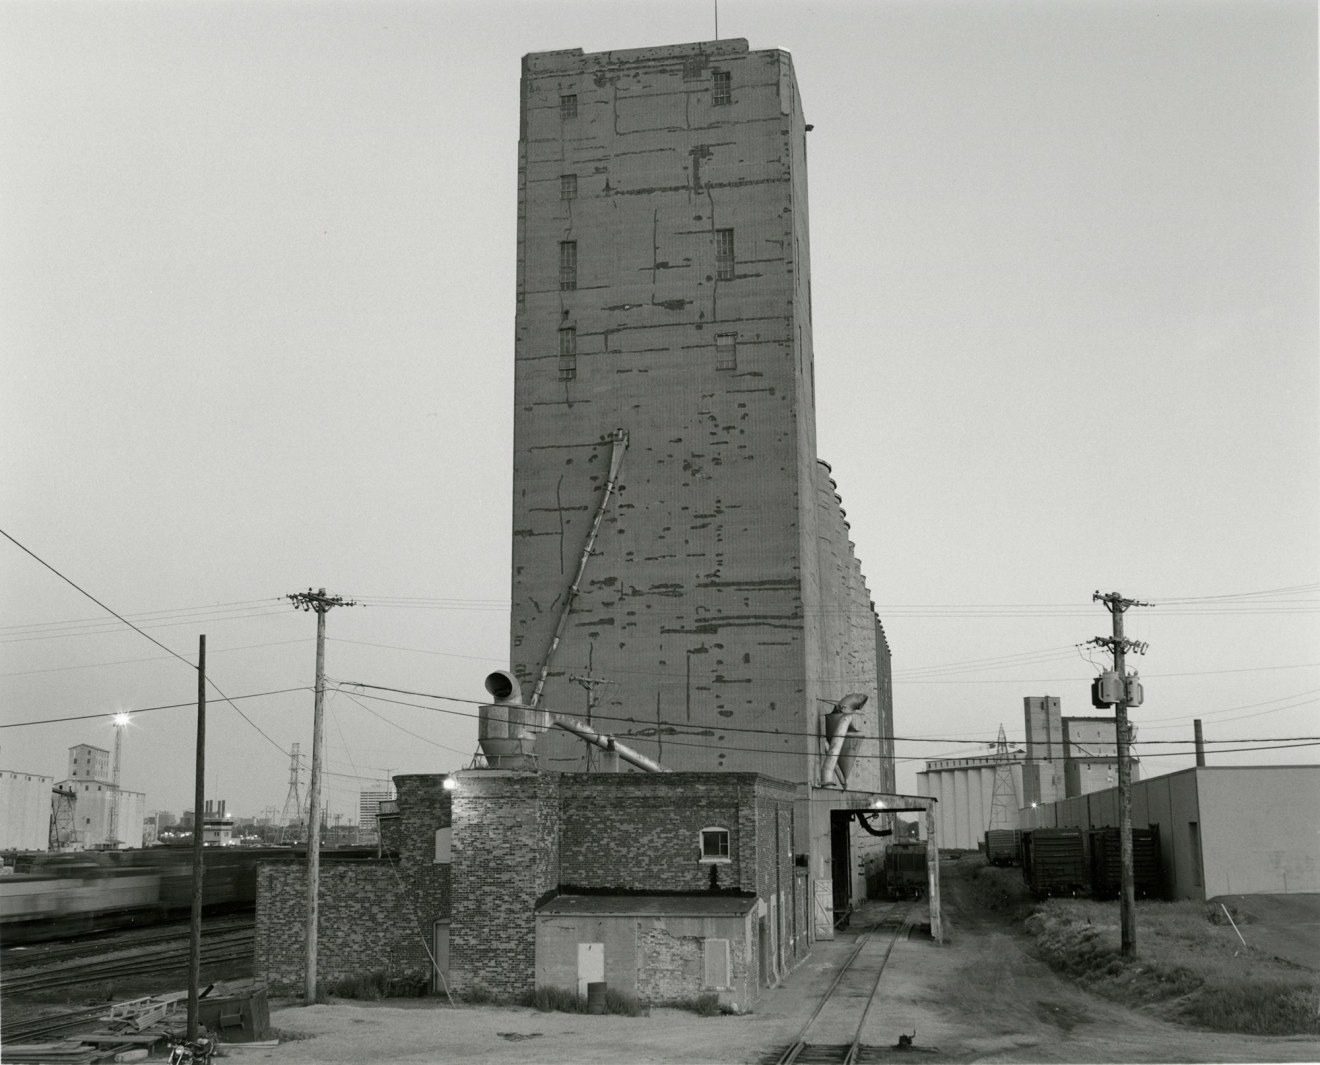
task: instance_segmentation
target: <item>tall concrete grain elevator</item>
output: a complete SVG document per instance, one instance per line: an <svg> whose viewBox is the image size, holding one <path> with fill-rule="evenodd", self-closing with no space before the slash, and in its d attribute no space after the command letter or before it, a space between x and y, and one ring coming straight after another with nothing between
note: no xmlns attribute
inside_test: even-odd
<svg viewBox="0 0 1320 1065"><path fill-rule="evenodd" d="M584 722L673 770L755 772L804 786L880 793L894 790L889 648L858 561L831 470L817 455L807 177L808 130L789 53L750 50L745 40L720 41L589 54L577 49L529 54L523 59L519 151L511 666L528 704ZM599 751L553 728L537 738L539 767L568 773L592 770ZM848 695L851 724L832 746L827 716Z"/></svg>

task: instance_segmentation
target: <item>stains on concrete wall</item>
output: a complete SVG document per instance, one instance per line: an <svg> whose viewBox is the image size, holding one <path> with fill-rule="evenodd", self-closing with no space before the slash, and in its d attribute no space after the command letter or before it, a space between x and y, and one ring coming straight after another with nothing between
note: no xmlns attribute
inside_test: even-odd
<svg viewBox="0 0 1320 1065"><path fill-rule="evenodd" d="M546 682L543 705L578 707L582 693L571 677L587 669L607 680L592 711L596 725L679 769L754 769L785 780L807 780L814 757L817 706L838 675L867 672L866 629L875 678L872 614L822 630L827 615L867 599L859 570L842 554L821 571L821 522L816 475L804 122L787 53L749 51L745 41L583 55L579 52L538 54L525 58L519 186L519 298L516 325L512 667L528 683L538 673L557 621L553 608L577 566L604 489L609 435L620 426L631 434L618 488L586 565L586 581ZM587 754L579 741L554 731L542 741L546 768L584 769ZM559 330L576 329L576 370L570 380L559 373ZM558 266L561 241L576 241L578 266L570 284ZM710 71L729 73L730 99L716 102ZM734 366L718 364L716 336L736 344ZM576 175L576 196L563 198L563 175ZM560 101L567 95L577 100L573 117Z"/></svg>

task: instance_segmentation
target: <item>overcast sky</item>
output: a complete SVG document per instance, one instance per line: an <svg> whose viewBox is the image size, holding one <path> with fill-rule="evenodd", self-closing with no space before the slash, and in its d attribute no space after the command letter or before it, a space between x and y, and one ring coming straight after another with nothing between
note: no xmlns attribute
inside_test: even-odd
<svg viewBox="0 0 1320 1065"><path fill-rule="evenodd" d="M1110 631L1096 588L1157 603L1126 614L1127 634L1144 641L1145 706L1134 712L1146 776L1189 766L1193 718L1203 718L1215 763L1316 763L1320 745L1279 748L1279 738L1320 736L1320 390L1317 386L1317 25L1313 2L763 2L722 0L718 35L792 53L810 133L810 199L819 452L833 466L861 563L891 643L901 789L928 757L984 753L1000 727L1020 743L1024 695L1059 695L1065 715L1092 716L1087 683L1105 657L1075 646ZM207 634L210 693L206 793L243 815L284 807L291 743L310 751L315 621L281 597L314 585L361 602L328 614L330 678L478 701L486 671L507 665L519 67L524 52L580 47L590 52L715 38L711 0L630 2L6 3L0 8L0 528L46 563L187 660ZM110 615L12 542L0 538L0 726L64 717L84 720L0 728L0 769L65 777L69 745L113 746L110 712L185 704L138 714L124 739L122 784L173 813L192 806L196 671ZM326 699L329 814L356 819L357 792L395 774L458 770L475 752L475 705L400 694L393 703L333 689Z"/></svg>

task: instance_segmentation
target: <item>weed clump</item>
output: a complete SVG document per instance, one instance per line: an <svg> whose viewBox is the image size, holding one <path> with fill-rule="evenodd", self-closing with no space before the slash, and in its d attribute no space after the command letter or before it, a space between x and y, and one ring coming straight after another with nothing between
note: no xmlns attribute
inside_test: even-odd
<svg viewBox="0 0 1320 1065"><path fill-rule="evenodd" d="M426 980L415 976L393 975L385 971L375 971L367 973L353 974L329 981L324 986L322 994L318 994L318 1001L322 1001L322 995L354 1000L377 1001L386 998L413 997L424 997L429 991Z"/></svg>
<svg viewBox="0 0 1320 1065"><path fill-rule="evenodd" d="M571 988L544 986L522 994L517 1001L519 1005L535 1009L541 1012L559 1012L583 1014L588 1012L588 1000ZM645 1015L648 1011L636 996L607 987L603 1001L603 1010L606 1014L636 1017Z"/></svg>

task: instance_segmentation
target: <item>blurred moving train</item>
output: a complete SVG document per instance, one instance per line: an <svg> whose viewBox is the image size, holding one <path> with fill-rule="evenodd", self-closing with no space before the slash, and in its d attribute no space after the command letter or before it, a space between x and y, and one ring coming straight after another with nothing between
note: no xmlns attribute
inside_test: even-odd
<svg viewBox="0 0 1320 1065"><path fill-rule="evenodd" d="M0 877L0 943L6 946L63 938L93 932L188 918L193 900L192 849L187 846L150 848L143 850L16 855L14 874ZM305 860L303 848L206 848L204 853L203 910L206 914L240 913L255 910L257 863ZM322 857L357 859L377 857L375 847L324 852Z"/></svg>

